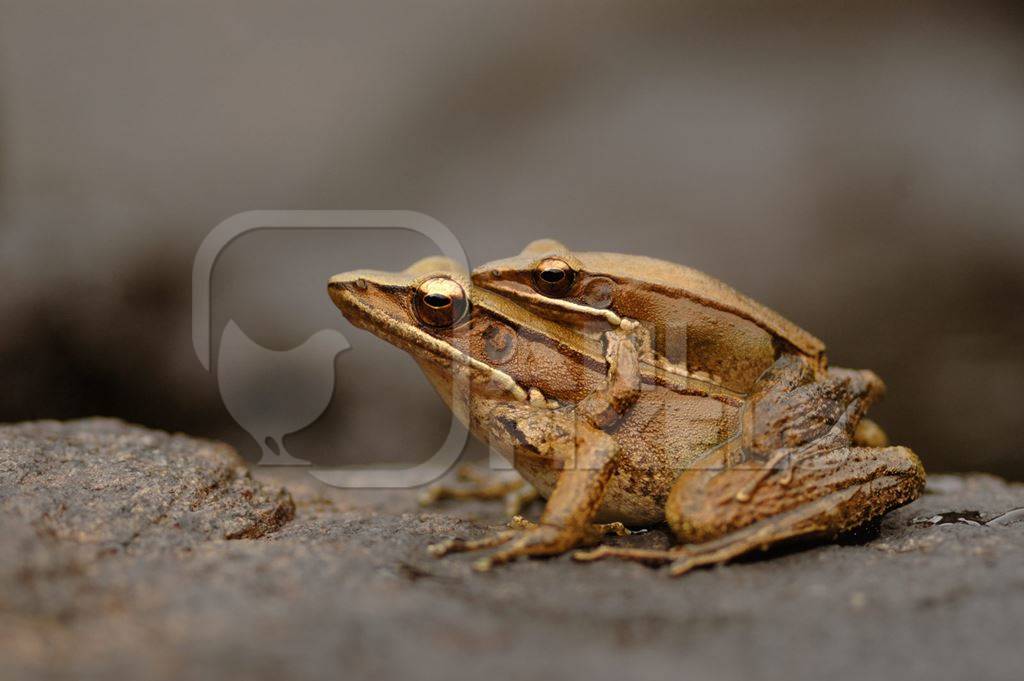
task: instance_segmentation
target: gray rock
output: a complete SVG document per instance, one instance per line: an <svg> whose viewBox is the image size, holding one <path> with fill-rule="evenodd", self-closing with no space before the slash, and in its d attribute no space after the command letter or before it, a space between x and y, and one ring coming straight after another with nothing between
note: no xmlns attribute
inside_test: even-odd
<svg viewBox="0 0 1024 681"><path fill-rule="evenodd" d="M1024 506L1024 486L982 475L933 477L925 497L888 515L877 530L837 543L784 552L670 579L663 571L615 561L579 565L565 558L517 563L489 574L473 573L469 557L430 558L424 546L446 536L480 537L502 521L498 505L453 502L427 511L416 506L416 490L357 491L326 488L300 470L258 470L254 481L233 453L222 445L104 420L49 422L0 427L0 674L12 678L276 679L441 678L818 679L1017 679L1023 664L1019 632L1024 616L1024 520L1013 514L987 526L984 521ZM668 544L666 534L657 530L617 541L647 546Z"/></svg>
<svg viewBox="0 0 1024 681"><path fill-rule="evenodd" d="M40 422L0 428L0 510L32 524L40 535L96 547L97 551L145 550L157 548L192 546L216 538L254 538L276 529L292 518L295 506L285 490L270 490L252 480L244 462L232 449L223 444L129 426L115 420L95 419L70 423Z"/></svg>

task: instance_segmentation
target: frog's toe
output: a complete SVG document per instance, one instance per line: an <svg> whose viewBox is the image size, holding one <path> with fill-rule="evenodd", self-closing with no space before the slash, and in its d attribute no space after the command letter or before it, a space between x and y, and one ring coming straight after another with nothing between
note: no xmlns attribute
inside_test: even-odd
<svg viewBox="0 0 1024 681"><path fill-rule="evenodd" d="M669 575L673 577L678 577L698 567L712 565L726 562L732 555L728 552L724 552L720 555L713 552L701 553L691 553L681 552L670 565L668 569Z"/></svg>
<svg viewBox="0 0 1024 681"><path fill-rule="evenodd" d="M678 551L673 549L646 549L622 547L603 545L592 549L573 552L573 559L582 562L591 562L607 558L614 558L643 563L649 565L661 565L676 560L679 556Z"/></svg>
<svg viewBox="0 0 1024 681"><path fill-rule="evenodd" d="M514 516L508 524L509 529L501 531L478 540L451 539L429 546L428 551L437 558L453 553L481 550L507 545L499 550L474 562L473 567L478 571L488 571L494 566L511 562L521 557L560 555L579 546L596 543L603 534L627 535L631 532L620 523L597 524L581 529L569 528L535 523L520 516Z"/></svg>
<svg viewBox="0 0 1024 681"><path fill-rule="evenodd" d="M688 557L689 558L678 559L672 562L668 570L670 577L678 577L690 571L698 566L698 564L694 558Z"/></svg>
<svg viewBox="0 0 1024 681"><path fill-rule="evenodd" d="M600 560L610 555L607 551L608 547L603 545L592 549L576 550L571 556L574 561L581 562L592 562Z"/></svg>
<svg viewBox="0 0 1024 681"><path fill-rule="evenodd" d="M519 515L521 511L540 498L540 494L532 485L524 484L523 486L506 494L504 501L506 514L510 517L514 517Z"/></svg>
<svg viewBox="0 0 1024 681"><path fill-rule="evenodd" d="M519 533L519 536L506 548L501 549L490 555L475 562L473 568L482 571L488 571L491 567L514 561L520 557L556 555L566 552L579 544L581 540L580 533L549 525L530 525Z"/></svg>
<svg viewBox="0 0 1024 681"><path fill-rule="evenodd" d="M459 538L453 538L437 543L429 545L427 549L430 554L439 558L452 553L468 552L496 547L506 543L514 538L520 531L509 529L485 537L477 540L466 540Z"/></svg>
<svg viewBox="0 0 1024 681"><path fill-rule="evenodd" d="M429 486L419 495L418 500L421 506L430 506L445 500L479 500L483 501L500 500L504 502L506 514L510 517L517 515L540 497L539 491L519 476L511 477L502 473L491 473L467 464L456 470L456 478L461 484L440 483Z"/></svg>
<svg viewBox="0 0 1024 681"><path fill-rule="evenodd" d="M503 500L508 508L517 512L539 496L535 489L519 476L510 477L500 473L495 474L479 470L475 467L465 464L456 471L456 478L461 484L438 483L426 488L417 498L421 506L430 506L444 500Z"/></svg>

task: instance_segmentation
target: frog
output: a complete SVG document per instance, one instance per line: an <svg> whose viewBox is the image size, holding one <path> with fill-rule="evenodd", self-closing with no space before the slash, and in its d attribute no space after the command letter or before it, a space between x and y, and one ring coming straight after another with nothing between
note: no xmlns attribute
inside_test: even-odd
<svg viewBox="0 0 1024 681"><path fill-rule="evenodd" d="M671 563L670 574L679 575L700 566L726 562L744 554L792 540L831 537L873 521L921 494L925 474L917 456L906 447L859 447L852 435L867 408L881 395L882 384L871 371L837 370L828 375L807 355L784 352L746 391L683 372L664 371L640 358L652 342L639 322L624 317L597 335L561 319L543 315L510 297L471 283L467 277L435 258L396 273L362 269L333 276L327 285L331 299L350 322L409 353L456 416L511 463L547 502L537 523L517 518L506 528L478 539L449 538L428 547L438 557L461 552L491 551L473 564L480 571L524 557L552 556L569 552L580 562L612 557L654 564ZM665 523L680 543L662 551L601 543L605 536ZM803 461L783 475L773 475L781 454Z"/></svg>
<svg viewBox="0 0 1024 681"><path fill-rule="evenodd" d="M626 317L648 326L653 344L643 349L640 360L671 372L682 373L748 394L757 380L783 355L800 355L820 374L828 370L825 343L786 318L721 281L698 270L651 257L601 252L574 252L557 240L546 238L530 242L519 255L483 264L472 272L473 285L500 293L542 315L574 326L584 333L599 334L605 328L614 328ZM889 437L876 422L863 418L858 422L853 441L866 446L887 446Z"/></svg>

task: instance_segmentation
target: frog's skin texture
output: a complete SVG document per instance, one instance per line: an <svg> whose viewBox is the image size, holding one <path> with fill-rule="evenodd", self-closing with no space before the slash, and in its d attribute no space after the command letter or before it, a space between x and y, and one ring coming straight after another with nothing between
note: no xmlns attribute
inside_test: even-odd
<svg viewBox="0 0 1024 681"><path fill-rule="evenodd" d="M653 328L652 358L668 360L666 365L746 395L781 354L803 354L814 366L825 367L825 346L821 341L783 317L700 271L652 258L611 253L574 253L558 242L546 239L530 243L519 256L487 263L473 270L472 278L474 285L502 294L541 315L575 326L586 333L599 334L604 326L615 326L622 317L637 320ZM545 267L557 268L559 262L568 267L562 285L540 290Z"/></svg>
<svg viewBox="0 0 1024 681"><path fill-rule="evenodd" d="M667 520L684 545L664 552L642 552L605 548L578 556L583 559L614 555L651 562L672 561L675 574L697 565L721 561L789 538L837 534L917 497L923 484L923 471L912 451L897 447L874 449L852 447L852 435L865 410L882 392L882 383L870 372L827 370L813 353L781 352L744 391L683 372L664 371L639 359L651 341L638 323L625 318L605 322L604 331L583 330L559 316L546 317L495 292L473 287L446 262L435 257L397 274L358 270L333 277L327 289L348 320L412 354L440 394L475 435L500 450L548 502L538 525L517 521L512 528L473 543L453 540L432 547L435 553L501 547L476 565L481 569L525 555L555 554L597 542L604 532Z"/></svg>
<svg viewBox="0 0 1024 681"><path fill-rule="evenodd" d="M821 380L802 357L789 356L779 360L757 384L744 412L742 435L707 454L697 466L679 476L670 494L665 517L682 545L662 552L604 547L574 555L579 561L615 557L656 564L671 563L671 574L679 575L695 567L727 561L750 551L794 539L831 538L877 518L892 509L915 499L922 493L926 474L915 453L904 447L857 447L852 437L863 412L883 394L884 386L872 372L833 369Z"/></svg>
<svg viewBox="0 0 1024 681"><path fill-rule="evenodd" d="M417 319L415 301L421 283L442 278L470 285L442 261L432 259L400 273L359 271L333 276L330 286L331 297L350 321L410 353L447 404L478 438L503 450L518 471L547 499L559 478L559 469L574 453L560 450L564 439L553 430L552 419L592 400L608 384L610 342L583 336L562 325L539 317L493 293L472 288L472 306L467 318L452 327L431 327ZM664 517L664 505L678 470L686 469L703 453L737 434L742 396L703 382L646 367L637 370L644 398L633 403L615 425L620 459L596 518L638 525L660 522ZM625 334L617 327L612 335Z"/></svg>
<svg viewBox="0 0 1024 681"><path fill-rule="evenodd" d="M757 381L781 356L798 355L822 376L828 365L823 342L777 313L702 272L676 264L642 256L592 252L575 253L556 240L544 239L530 243L519 256L487 263L472 271L473 285L501 294L543 317L556 320L592 337L618 325L624 317L638 321L648 329L651 345L639 348L641 361L671 372L680 373L748 396ZM863 420L855 434L855 443L873 447L889 444L884 431L871 421ZM561 275L556 283L545 282L545 274Z"/></svg>

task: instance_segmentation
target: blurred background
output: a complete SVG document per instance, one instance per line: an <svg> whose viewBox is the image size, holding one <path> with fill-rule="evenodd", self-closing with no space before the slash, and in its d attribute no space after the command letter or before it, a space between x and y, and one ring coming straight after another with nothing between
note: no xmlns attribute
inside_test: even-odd
<svg viewBox="0 0 1024 681"><path fill-rule="evenodd" d="M775 309L826 341L833 364L876 370L889 385L888 398L871 413L897 442L911 445L932 471L982 470L1023 479L1021 408L1024 374L1024 13L1017 2L667 3L436 2L212 0L171 2L3 0L0 17L0 421L102 415L227 440L253 461L260 447L226 412L214 374L203 369L191 345L191 262L203 238L224 218L249 209L410 209L432 215L456 233L473 265L514 253L533 238L555 236L574 248L654 255L702 269ZM322 419L286 439L291 453L322 464L422 460L444 439L450 417L410 358L345 322L324 293L327 276L357 266L399 270L436 247L407 232L265 232L248 235L231 244L216 264L212 292L214 350L230 319L255 341L280 351L298 346L319 329L339 329L353 346L333 359L337 390Z"/></svg>

